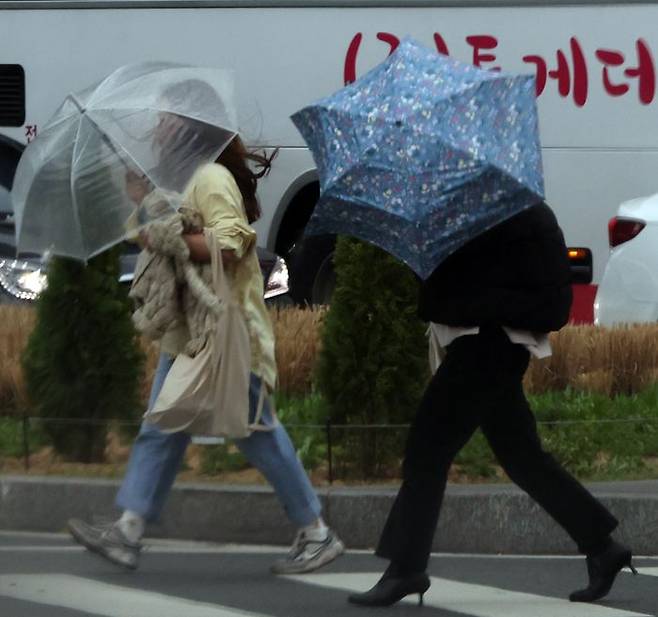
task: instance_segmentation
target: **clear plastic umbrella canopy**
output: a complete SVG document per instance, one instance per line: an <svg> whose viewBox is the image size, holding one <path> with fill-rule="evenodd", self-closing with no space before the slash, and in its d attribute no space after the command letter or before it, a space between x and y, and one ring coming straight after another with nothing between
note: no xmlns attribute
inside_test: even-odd
<svg viewBox="0 0 658 617"><path fill-rule="evenodd" d="M96 85L68 96L37 138L27 146L17 169L12 195L16 225L18 253L46 253L86 260L124 239L146 220L129 191L129 178L136 178L147 192L155 190L165 197L169 207L156 211L159 217L179 206L180 195L198 167L215 159L237 133L237 124L232 73L226 70L150 62L120 68Z"/></svg>

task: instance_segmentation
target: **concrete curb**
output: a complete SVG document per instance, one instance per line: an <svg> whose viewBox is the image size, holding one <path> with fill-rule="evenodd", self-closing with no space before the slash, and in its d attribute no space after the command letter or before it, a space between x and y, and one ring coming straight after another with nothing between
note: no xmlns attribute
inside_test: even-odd
<svg viewBox="0 0 658 617"><path fill-rule="evenodd" d="M573 542L531 499L512 485L453 485L448 488L441 519L434 542L434 550L459 553L567 554L576 552ZM162 521L148 530L152 536L205 541L274 544L287 544L295 533L270 488L262 486L233 486L180 483L172 492ZM68 518L78 517L90 520L99 516L111 516L114 512L113 500L120 481L77 478L19 476L5 476L0 479L0 529L9 530L56 532L64 530ZM396 488L367 487L319 489L326 519L350 548L370 548L375 545L396 493ZM658 481L592 484L588 486L606 505L621 522L617 536L631 546L636 554L658 555Z"/></svg>

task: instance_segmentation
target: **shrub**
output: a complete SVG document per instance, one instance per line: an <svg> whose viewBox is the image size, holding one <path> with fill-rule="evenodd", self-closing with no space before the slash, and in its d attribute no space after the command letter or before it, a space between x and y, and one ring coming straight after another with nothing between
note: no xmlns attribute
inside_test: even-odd
<svg viewBox="0 0 658 617"><path fill-rule="evenodd" d="M403 423L411 421L428 376L427 347L424 325L416 315L418 286L415 278L408 268L377 247L349 238L339 238L334 258L337 282L331 305L322 325L322 345L318 362L317 385L327 402L332 423L363 424ZM389 431L380 435L370 431L349 430L342 433L341 442L346 451L357 460L362 474L370 475L400 456L402 445L400 438Z"/></svg>
<svg viewBox="0 0 658 617"><path fill-rule="evenodd" d="M250 465L245 458L235 445L229 442L220 445L204 446L201 451L201 459L200 470L203 474L212 476L227 472L241 471Z"/></svg>
<svg viewBox="0 0 658 617"><path fill-rule="evenodd" d="M125 292L119 284L119 249L113 249L93 258L87 265L64 258L53 258L48 269L48 286L37 302L35 327L30 336L23 358L24 375L32 414L45 418L44 427L56 451L66 459L82 462L98 462L103 460L107 427L104 421L109 418L134 419L135 413L140 407L139 386L142 375L143 355L139 348L130 317L130 307Z"/></svg>
<svg viewBox="0 0 658 617"><path fill-rule="evenodd" d="M325 425L328 415L327 405L319 394L313 393L303 398L289 397L278 394L276 407L278 418L285 425L305 469L309 470L314 469L325 462L327 457L327 439Z"/></svg>
<svg viewBox="0 0 658 617"><path fill-rule="evenodd" d="M26 427L28 435L24 435L24 427L21 419L12 417L6 418L0 418L0 463L4 456L17 458L23 456L25 451L24 437L27 436L28 445L29 452L33 452L47 443L47 439L40 425L31 423Z"/></svg>

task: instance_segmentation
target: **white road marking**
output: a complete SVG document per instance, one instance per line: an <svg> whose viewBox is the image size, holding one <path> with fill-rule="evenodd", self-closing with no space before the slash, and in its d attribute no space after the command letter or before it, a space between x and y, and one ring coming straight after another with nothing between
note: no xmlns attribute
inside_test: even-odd
<svg viewBox="0 0 658 617"><path fill-rule="evenodd" d="M658 567L647 567L641 566L637 568L638 570L638 574L643 575L647 575L651 576L658 577Z"/></svg>
<svg viewBox="0 0 658 617"><path fill-rule="evenodd" d="M234 543L224 544L209 542L156 538L149 538L144 540L149 552L168 553L232 553L259 554L288 553L288 546L274 545L247 545ZM32 532L13 531L0 531L0 542L5 538L22 538L27 544L0 546L0 552L25 551L65 551L85 550L76 545L44 545L38 546L30 542L46 539L70 540L70 535L66 533ZM516 559L549 560L563 560L567 559L584 560L584 556L575 554L563 555L496 554L486 553L456 553L432 552L431 557L458 559L495 559L512 560ZM373 554L374 549L348 549L347 554ZM658 560L658 555L634 555L634 559L651 560Z"/></svg>
<svg viewBox="0 0 658 617"><path fill-rule="evenodd" d="M80 552L86 549L82 548L84 547L76 546L46 545L32 545L28 546L6 546L0 547L0 552L5 552L9 553L16 552Z"/></svg>
<svg viewBox="0 0 658 617"><path fill-rule="evenodd" d="M476 617L554 617L653 617L646 614L633 612L591 604L572 603L564 599L512 591L493 587L454 581L431 576L432 585L424 597L425 605L444 610ZM381 575L374 573L330 573L286 577L308 584L351 591L365 591L374 585ZM411 596L403 601L417 604L417 596Z"/></svg>
<svg viewBox="0 0 658 617"><path fill-rule="evenodd" d="M234 545L212 546L173 546L153 544L146 541L144 551L149 553L168 554L224 554L229 553L252 554L285 554L289 551L288 547L274 546L270 547L256 546L242 546ZM25 552L85 552L84 547L77 545L13 545L11 546L0 546L0 553Z"/></svg>
<svg viewBox="0 0 658 617"><path fill-rule="evenodd" d="M6 531L2 530L4 531L0 531L0 538L6 537L11 538L51 538L53 539L62 538L66 535L61 533L43 532L17 531Z"/></svg>
<svg viewBox="0 0 658 617"><path fill-rule="evenodd" d="M105 617L189 617L264 617L260 614L182 598L164 594L107 584L75 576L34 574L32 575L0 575L0 595L24 601L66 608Z"/></svg>

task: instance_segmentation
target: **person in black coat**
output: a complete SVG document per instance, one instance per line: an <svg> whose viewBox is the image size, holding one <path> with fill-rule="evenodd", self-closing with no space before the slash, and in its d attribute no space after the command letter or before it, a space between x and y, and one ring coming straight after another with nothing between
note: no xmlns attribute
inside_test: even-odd
<svg viewBox="0 0 658 617"><path fill-rule="evenodd" d="M568 320L571 303L571 275L563 236L551 208L540 202L475 238L444 261L421 286L419 309L421 318L432 323L445 349L445 356L425 391L406 443L402 484L386 523L375 554L391 561L380 581L369 591L349 596L350 603L376 607L393 604L407 595L419 593L419 602L430 584L426 569L452 460L480 427L506 473L563 527L586 557L589 579L588 587L570 594L571 601L591 602L607 594L621 568L631 565L631 551L610 537L619 521L542 448L533 414L524 395L522 382L532 351L549 349L548 332L559 330Z"/></svg>

